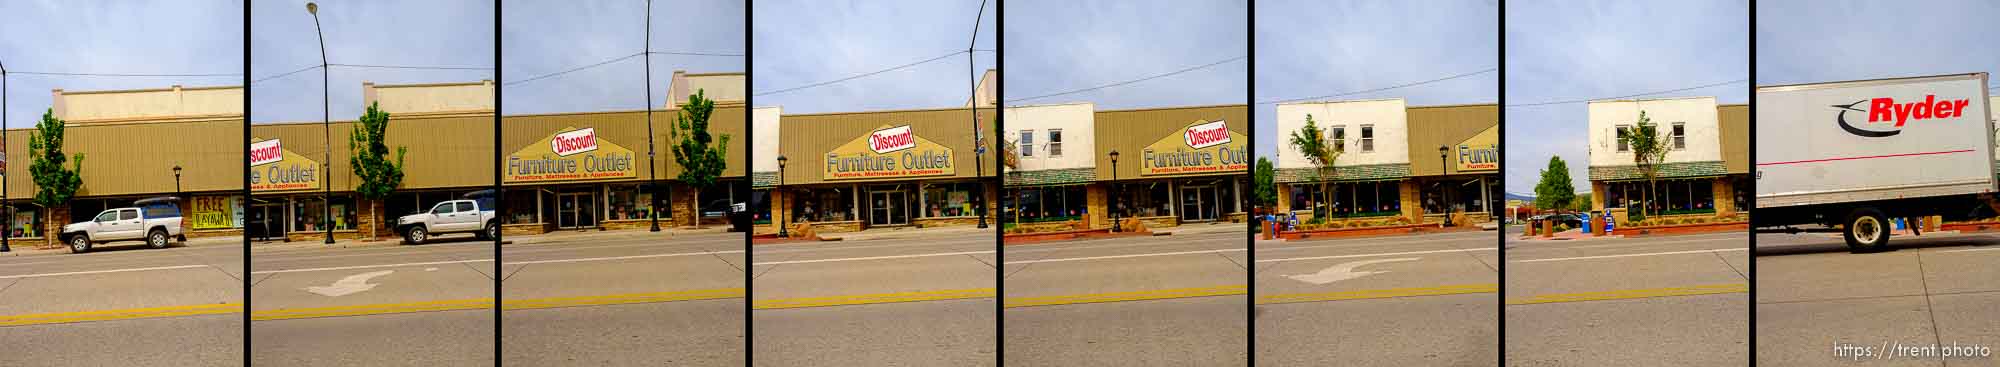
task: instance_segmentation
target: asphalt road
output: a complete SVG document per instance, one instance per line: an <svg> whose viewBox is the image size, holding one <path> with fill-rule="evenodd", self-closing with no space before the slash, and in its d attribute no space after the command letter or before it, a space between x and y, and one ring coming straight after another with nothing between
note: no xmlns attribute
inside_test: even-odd
<svg viewBox="0 0 2000 367"><path fill-rule="evenodd" d="M23 256L0 256L0 366L98 365L242 366L242 247L227 245L149 249L138 242L121 242L103 246L88 254L46 253Z"/></svg>
<svg viewBox="0 0 2000 367"><path fill-rule="evenodd" d="M1248 287L1247 238L1242 232L1232 232L1051 242L1006 247L1003 268L1006 301L1004 342L1008 366L1239 366L1248 365Z"/></svg>
<svg viewBox="0 0 2000 367"><path fill-rule="evenodd" d="M1299 241L1258 241L1256 268L1257 305L1255 309L1257 366L1312 366L1332 364L1366 366L1397 365L1428 366L1493 366L1499 358L1498 232L1478 231Z"/></svg>
<svg viewBox="0 0 2000 367"><path fill-rule="evenodd" d="M996 364L995 241L992 232L865 240L755 245L752 251L752 366L990 366Z"/></svg>
<svg viewBox="0 0 2000 367"><path fill-rule="evenodd" d="M1749 363L1748 234L1737 232L1651 237L1523 241L1510 234L1506 241L1505 334L1506 364L1510 366L1706 366L1745 365Z"/></svg>
<svg viewBox="0 0 2000 367"><path fill-rule="evenodd" d="M2000 252L2000 235L1947 233L1918 237L1892 236L1889 252L1850 253L1837 234L1759 234L1757 239L1757 358L1758 365L1992 366L2000 357L2000 312ZM1943 348L1934 356L1888 353L1884 349L1927 348L1934 345L1984 348L1962 350L1986 354L1942 358ZM1836 354L1836 345L1871 349L1870 355Z"/></svg>
<svg viewBox="0 0 2000 367"><path fill-rule="evenodd" d="M301 248L260 250L252 254L251 323L250 343L252 363L259 366L486 366L494 364L494 268L492 243L455 235L427 245L347 248Z"/></svg>
<svg viewBox="0 0 2000 367"><path fill-rule="evenodd" d="M502 344L504 366L634 365L659 366L742 366L744 362L744 233L658 234L645 232L611 238L550 238L554 241L503 245L503 303Z"/></svg>

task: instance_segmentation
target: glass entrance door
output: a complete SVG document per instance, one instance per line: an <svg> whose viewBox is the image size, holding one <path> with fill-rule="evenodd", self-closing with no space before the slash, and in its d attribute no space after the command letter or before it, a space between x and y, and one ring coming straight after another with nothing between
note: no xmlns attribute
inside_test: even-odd
<svg viewBox="0 0 2000 367"><path fill-rule="evenodd" d="M907 194L902 191L873 191L869 193L870 213L869 224L874 225L901 225L908 224L908 209L906 203Z"/></svg>
<svg viewBox="0 0 2000 367"><path fill-rule="evenodd" d="M283 203L268 203L264 204L253 204L246 214L249 218L247 218L246 229L251 232L251 237L261 240L284 237L286 233L284 215L285 211Z"/></svg>
<svg viewBox="0 0 2000 367"><path fill-rule="evenodd" d="M560 229L596 227L596 220L595 215L596 211L594 197L589 193L562 193L557 195L558 203L557 224Z"/></svg>
<svg viewBox="0 0 2000 367"><path fill-rule="evenodd" d="M1217 211L1220 200L1217 196L1217 191L1214 186L1206 185L1199 186L1184 186L1181 191L1182 195L1181 212L1183 221L1215 221L1219 215Z"/></svg>

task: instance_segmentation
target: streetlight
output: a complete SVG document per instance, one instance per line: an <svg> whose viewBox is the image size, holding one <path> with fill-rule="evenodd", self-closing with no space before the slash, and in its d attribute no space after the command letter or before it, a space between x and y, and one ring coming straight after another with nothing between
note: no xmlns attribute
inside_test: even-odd
<svg viewBox="0 0 2000 367"><path fill-rule="evenodd" d="M309 1L306 5L307 11L312 15L322 58L323 92L323 133L325 141L321 174L324 178L330 171L331 154L330 109L330 76L324 43L323 32L317 14L317 7L315 3ZM324 189L322 199L323 215L321 223L326 235L323 244L331 244L335 243L333 236L331 202L330 204L331 186L330 181L321 183Z"/></svg>
<svg viewBox="0 0 2000 367"><path fill-rule="evenodd" d="M780 167L780 172L777 190L783 193L784 187L785 169L787 162L787 158L780 154L776 159ZM778 225L780 229L779 238L789 238L787 229L790 216L779 215ZM785 194L780 200L790 200L789 194ZM778 203L770 203L769 205L782 205ZM774 213L782 213L778 210L774 210ZM779 209L784 208L780 206Z"/></svg>
<svg viewBox="0 0 2000 367"><path fill-rule="evenodd" d="M5 141L4 137L6 113L6 85L5 78L7 73L3 63L0 63L0 206L6 209L1 211L6 217L6 228L0 230L0 252L12 252L8 243L13 229L13 207L5 202L6 189L5 170Z"/></svg>
<svg viewBox="0 0 2000 367"><path fill-rule="evenodd" d="M175 180L175 191L176 197L181 196L182 192L181 183L181 173L183 169L180 165L176 165L172 167Z"/></svg>
<svg viewBox="0 0 2000 367"><path fill-rule="evenodd" d="M654 210L649 215L651 223L650 232L657 232L661 231L658 219L659 186L657 172L658 164L656 160L656 153L654 131L652 120L651 100L650 55L650 24L651 14L650 10L652 1L648 0L646 4L644 59L646 100L645 113L647 123L649 180L649 187L653 192ZM694 203L695 210L694 217L694 224L699 229L702 213L701 203Z"/></svg>
<svg viewBox="0 0 2000 367"><path fill-rule="evenodd" d="M1111 150L1108 154L1112 164L1112 177L1111 184L1113 191L1112 198L1109 209L1113 224L1112 229L1114 233L1121 232L1118 215L1119 211L1118 201L1122 196L1122 191L1117 182L1117 164L1119 153L1115 150Z"/></svg>
<svg viewBox="0 0 2000 367"><path fill-rule="evenodd" d="M1446 195L1445 186L1442 181L1439 186L1440 192L1440 208L1445 213L1443 226L1448 227L1453 226L1452 215L1448 198ZM1440 145L1438 149L1440 161L1441 176L1449 175L1449 166L1447 162L1449 148L1444 145Z"/></svg>

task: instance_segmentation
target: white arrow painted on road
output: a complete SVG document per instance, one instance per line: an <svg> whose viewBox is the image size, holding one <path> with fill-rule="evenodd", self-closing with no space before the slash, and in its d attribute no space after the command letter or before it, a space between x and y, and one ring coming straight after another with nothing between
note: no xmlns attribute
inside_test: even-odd
<svg viewBox="0 0 2000 367"><path fill-rule="evenodd" d="M1343 280L1353 279L1376 274L1386 273L1388 271L1354 271L1356 267L1380 263L1411 261L1419 260L1421 258L1395 258L1389 259L1366 260L1343 263L1327 268L1312 274L1289 275L1285 277L1300 281L1320 285Z"/></svg>
<svg viewBox="0 0 2000 367"><path fill-rule="evenodd" d="M367 283L368 280L393 273L393 270L384 270L348 276L328 286L314 286L303 289L309 292L331 297L337 297L369 290L378 285Z"/></svg>

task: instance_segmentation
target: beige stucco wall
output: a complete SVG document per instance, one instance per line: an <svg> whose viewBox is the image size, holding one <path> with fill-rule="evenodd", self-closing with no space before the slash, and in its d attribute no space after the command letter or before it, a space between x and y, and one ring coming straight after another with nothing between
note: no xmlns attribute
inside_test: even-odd
<svg viewBox="0 0 2000 367"><path fill-rule="evenodd" d="M69 123L113 122L230 116L240 117L243 113L244 88L235 86L221 87L184 87L176 85L169 88L157 89L74 92L66 92L60 89L53 90L53 114Z"/></svg>
<svg viewBox="0 0 2000 367"><path fill-rule="evenodd" d="M489 113L495 111L494 97L495 85L490 79L474 83L424 84L402 85L376 85L371 82L363 82L364 104L380 103L380 109L391 114L480 112Z"/></svg>

